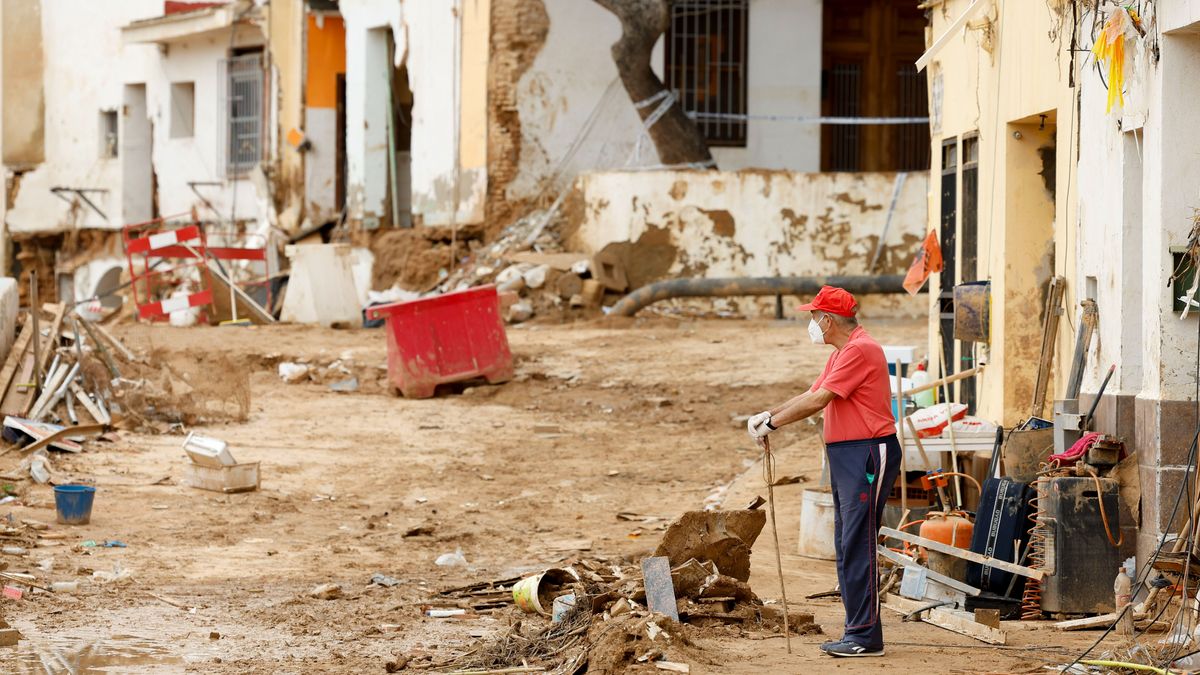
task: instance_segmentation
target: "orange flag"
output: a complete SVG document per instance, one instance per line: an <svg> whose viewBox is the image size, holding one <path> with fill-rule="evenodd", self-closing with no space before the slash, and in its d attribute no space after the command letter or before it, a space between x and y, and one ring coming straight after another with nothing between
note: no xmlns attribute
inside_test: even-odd
<svg viewBox="0 0 1200 675"><path fill-rule="evenodd" d="M928 234L917 253L905 277L903 284L904 288L912 295L916 295L932 273L943 271L944 265L936 230L931 230Z"/></svg>

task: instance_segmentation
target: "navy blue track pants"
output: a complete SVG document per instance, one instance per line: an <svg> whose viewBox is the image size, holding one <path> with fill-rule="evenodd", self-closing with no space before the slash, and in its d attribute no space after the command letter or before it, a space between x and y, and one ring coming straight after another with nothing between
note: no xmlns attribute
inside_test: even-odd
<svg viewBox="0 0 1200 675"><path fill-rule="evenodd" d="M870 649L883 648L876 549L883 510L900 470L901 448L895 434L875 439L829 443L826 447L835 509L835 545L839 586L846 615L844 638Z"/></svg>

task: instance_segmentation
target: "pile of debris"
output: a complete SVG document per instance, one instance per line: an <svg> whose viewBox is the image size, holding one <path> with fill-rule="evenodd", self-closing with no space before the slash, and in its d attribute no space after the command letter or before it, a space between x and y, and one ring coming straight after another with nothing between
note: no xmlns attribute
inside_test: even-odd
<svg viewBox="0 0 1200 675"><path fill-rule="evenodd" d="M653 555L640 562L585 559L523 579L507 579L444 591L437 600L443 604L456 599L459 606L477 613L491 613L514 602L507 626L458 657L441 664L404 655L392 662L393 668L453 668L487 670L517 667L539 667L554 673L599 672L624 672L640 663L652 669L689 673L688 662L704 658L693 640L703 632L712 630L781 635L784 625L782 608L758 598L748 585L751 549L766 521L758 499L748 510L688 512L671 524ZM811 614L793 613L788 620L795 634L821 633Z"/></svg>
<svg viewBox="0 0 1200 675"><path fill-rule="evenodd" d="M605 292L620 293L628 288L619 267L607 262L595 260L586 254L565 251L554 228L546 226L547 214L539 211L513 223L487 246L468 246L470 253L459 260L459 265L451 271L448 264L437 270L438 280L432 287L425 286L417 297L447 293L486 284L495 284L501 293L506 320L516 324L536 316L569 316L598 311L605 300ZM398 288L388 294L376 294L391 299L413 299ZM391 276L403 279L412 271L396 270ZM410 260L407 264L416 270L426 262ZM443 254L436 259L450 261ZM478 239L469 239L469 244L476 244Z"/></svg>
<svg viewBox="0 0 1200 675"><path fill-rule="evenodd" d="M90 321L77 313L69 313L66 305L47 303L37 312L22 312L18 317L18 334L0 372L0 414L4 415L3 438L24 448L26 468L38 483L50 482L50 449L68 452L81 452L80 441L106 432L117 426L162 433L181 425L205 421L244 420L249 412L249 376L231 363L197 362L194 358L173 363L164 358L152 366L147 356L137 354L99 323Z"/></svg>

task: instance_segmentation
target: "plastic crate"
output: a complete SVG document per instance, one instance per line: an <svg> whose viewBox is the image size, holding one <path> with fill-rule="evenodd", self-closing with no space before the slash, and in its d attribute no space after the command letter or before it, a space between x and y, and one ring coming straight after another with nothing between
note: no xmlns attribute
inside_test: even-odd
<svg viewBox="0 0 1200 675"><path fill-rule="evenodd" d="M512 358L504 325L500 315L499 299L495 286L490 285L428 298L371 307L366 311L369 319L384 319L387 338L389 380L406 398L427 398L433 396L436 385L481 377L492 383L505 382L513 377Z"/></svg>

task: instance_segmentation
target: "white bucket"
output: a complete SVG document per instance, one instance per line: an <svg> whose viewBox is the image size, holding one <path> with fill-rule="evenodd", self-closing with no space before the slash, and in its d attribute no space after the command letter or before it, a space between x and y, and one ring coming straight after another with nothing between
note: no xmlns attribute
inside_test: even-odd
<svg viewBox="0 0 1200 675"><path fill-rule="evenodd" d="M802 505L800 517L800 526L798 552L801 556L825 560L836 560L834 544L834 525L835 511L832 494L828 489L805 489L802 494Z"/></svg>

